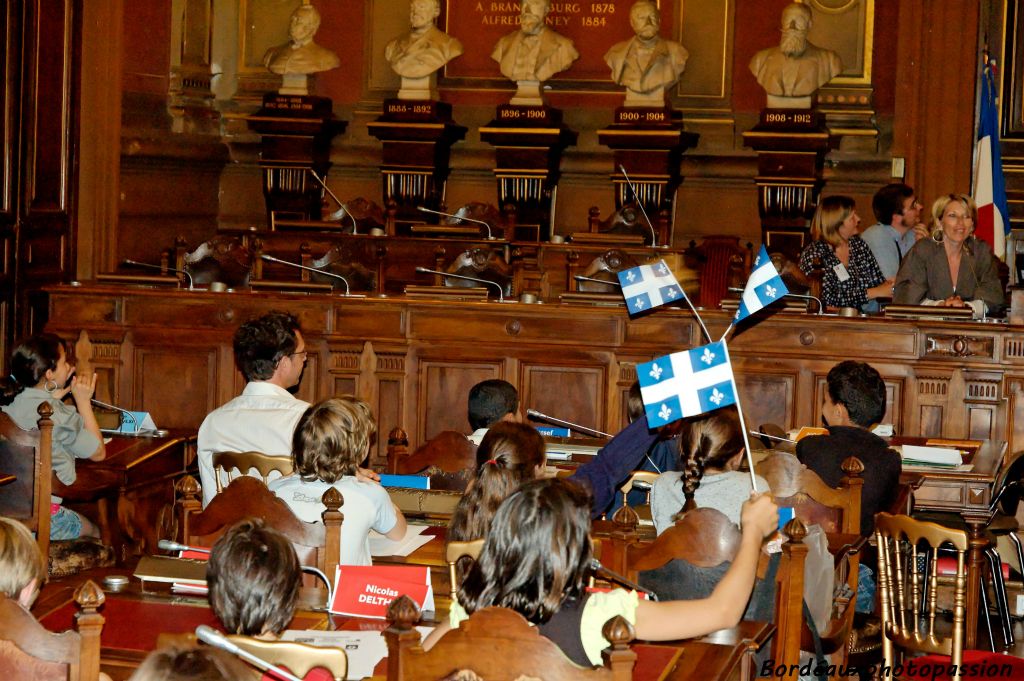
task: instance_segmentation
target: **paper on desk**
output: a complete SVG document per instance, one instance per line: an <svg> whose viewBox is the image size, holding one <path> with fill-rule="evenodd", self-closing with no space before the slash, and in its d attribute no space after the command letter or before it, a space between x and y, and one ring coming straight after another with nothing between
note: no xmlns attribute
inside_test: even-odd
<svg viewBox="0 0 1024 681"><path fill-rule="evenodd" d="M433 535L423 535L422 533L428 526L408 524L405 536L401 540L394 541L375 531L370 531L369 544L371 556L407 556L433 539Z"/></svg>
<svg viewBox="0 0 1024 681"><path fill-rule="evenodd" d="M387 656L387 646L381 631L331 631L287 630L281 635L281 640L303 643L320 647L337 647L345 650L348 660L347 680L355 680L371 677L377 664ZM422 640L434 629L431 627L416 626Z"/></svg>
<svg viewBox="0 0 1024 681"><path fill-rule="evenodd" d="M962 454L958 449L904 444L900 448L900 453L903 460L910 464L948 466L960 466L963 462Z"/></svg>

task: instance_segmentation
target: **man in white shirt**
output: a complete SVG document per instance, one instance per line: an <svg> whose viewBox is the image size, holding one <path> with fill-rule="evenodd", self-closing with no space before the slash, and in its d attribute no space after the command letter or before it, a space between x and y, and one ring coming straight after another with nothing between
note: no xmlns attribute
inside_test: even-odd
<svg viewBox="0 0 1024 681"><path fill-rule="evenodd" d="M499 379L489 379L476 384L470 390L468 400L468 420L474 432L468 437L473 444L478 446L491 425L500 421L522 422L522 417L519 411L519 397L516 388L506 381Z"/></svg>
<svg viewBox="0 0 1024 681"><path fill-rule="evenodd" d="M246 452L254 450L291 461L292 438L296 423L311 405L294 397L288 390L300 382L307 356L306 347L296 318L288 313L273 312L243 324L236 332L233 343L236 363L248 382L241 394L212 412L204 420L198 432L198 463L205 507L216 494L216 480L212 462L212 453L220 451Z"/></svg>

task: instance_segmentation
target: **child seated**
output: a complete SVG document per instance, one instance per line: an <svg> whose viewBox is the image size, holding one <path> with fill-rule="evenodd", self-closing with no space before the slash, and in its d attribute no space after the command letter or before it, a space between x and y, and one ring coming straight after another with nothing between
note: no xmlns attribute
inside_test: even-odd
<svg viewBox="0 0 1024 681"><path fill-rule="evenodd" d="M299 518L307 522L320 522L325 508L320 498L331 485L342 493L344 501L341 510L344 515L342 530L340 564L345 565L371 565L369 546L369 533L372 529L393 540L404 538L406 531L406 519L379 483L358 479L356 475L358 466L367 457L376 426L369 405L353 396L343 396L325 400L309 408L298 421L293 438L293 473L270 483L269 489L288 504Z"/></svg>
<svg viewBox="0 0 1024 681"><path fill-rule="evenodd" d="M619 614L632 623L638 640L671 640L695 637L735 625L740 619L753 585L762 540L777 528L778 510L768 495L752 498L745 503L742 516L743 532L740 548L727 574L708 598L690 601L653 602L639 599L636 592L617 589L607 593L588 593L585 588L592 555L589 533L591 501L586 490L570 480L557 478L526 482L502 504L495 516L478 561L470 569L451 608L449 621L436 628L423 644L427 648L477 610L491 606L509 607L522 615L559 646L572 661L585 666L601 664L601 652L608 644L601 632L608 619Z"/></svg>
<svg viewBox="0 0 1024 681"><path fill-rule="evenodd" d="M47 567L41 556L37 543L27 528L16 520L0 517L0 593L9 598L17 601L27 609L31 608L47 575Z"/></svg>

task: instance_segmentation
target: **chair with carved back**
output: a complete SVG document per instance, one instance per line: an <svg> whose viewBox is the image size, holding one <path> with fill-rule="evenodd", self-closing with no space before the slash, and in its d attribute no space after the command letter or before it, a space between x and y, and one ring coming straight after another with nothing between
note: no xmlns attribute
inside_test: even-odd
<svg viewBox="0 0 1024 681"><path fill-rule="evenodd" d="M269 483L269 475L273 472L279 472L282 476L291 474L293 470L293 460L289 457L273 456L258 452L250 451L248 452L215 452L212 456L212 463L216 476L216 485L218 494L223 491L222 473L231 481L231 471L236 471L238 475L246 475L252 470L258 471L265 485Z"/></svg>
<svg viewBox="0 0 1024 681"><path fill-rule="evenodd" d="M275 665L286 667L291 673L300 678L304 677L314 668L326 669L336 681L345 681L348 669L348 659L344 648L315 646L299 642L285 641L269 641L241 635L230 635L226 637L241 649Z"/></svg>
<svg viewBox="0 0 1024 681"><path fill-rule="evenodd" d="M388 610L388 627L384 633L388 648L388 681L436 681L440 679L484 679L488 681L512 681L531 678L554 681L631 681L636 655L628 646L634 636L632 626L622 617L614 617L604 625L603 634L612 644L602 653L604 665L595 669L583 668L570 661L554 642L546 638L522 616L510 609L493 607L481 609L437 641L431 650L425 652L420 644L420 634L413 626L419 619L419 612L414 602L405 595L392 602Z"/></svg>
<svg viewBox="0 0 1024 681"><path fill-rule="evenodd" d="M37 429L25 431L16 425L6 413L0 412L0 469L15 476L15 481L0 488L0 515L20 521L35 534L40 551L43 556L48 556L50 540L51 470L52 407L44 401L39 408L40 419Z"/></svg>
<svg viewBox="0 0 1024 681"><path fill-rule="evenodd" d="M930 679L924 669L948 669L950 665L974 665L982 669L1001 669L1009 665L1011 673L1001 672L1002 678L1021 678L1024 665L1018 658L985 651L965 650L968 533L963 530L883 512L875 516L875 534L879 555L879 587L881 598L883 663L891 668L917 654L923 653L924 657L914 657L915 666ZM940 611L938 592L941 575L939 547L955 551L952 602L952 622L948 622ZM928 597L923 596L926 585Z"/></svg>
<svg viewBox="0 0 1024 681"><path fill-rule="evenodd" d="M74 599L79 608L75 621L75 629L59 633L48 632L32 614L15 600L0 595L0 675L8 679L30 679L34 681L97 681L100 673L100 646L104 617L96 611L105 601L104 592L92 581L87 580L75 590Z"/></svg>
<svg viewBox="0 0 1024 681"><path fill-rule="evenodd" d="M381 290L380 285L384 270L384 262L374 244L364 241L339 243L333 246L320 257L314 257L308 248L300 248L300 259L302 265L338 275L333 277L309 271L310 281L332 285L334 289L342 292L355 291L369 292ZM337 277L344 277L343 281Z"/></svg>
<svg viewBox="0 0 1024 681"><path fill-rule="evenodd" d="M456 602L459 583L458 575L460 571L456 568L464 557L466 566L477 560L483 547L484 538L466 541L449 541L445 548L445 559L448 565L451 588L450 594L452 602ZM460 572L465 575L465 568Z"/></svg>
<svg viewBox="0 0 1024 681"><path fill-rule="evenodd" d="M176 253L174 268L188 272L192 283L196 285L220 282L231 288L241 288L248 285L253 266L253 252L241 238L232 236L220 235L207 240L190 252L186 252L184 239L177 240L175 249Z"/></svg>
<svg viewBox="0 0 1024 681"><path fill-rule="evenodd" d="M727 297L727 288L732 287L742 287L745 279L751 267L751 245L742 246L738 236L718 235L709 235L704 237L702 243L691 242L690 250L699 264L700 276L700 291L699 304L706 309L716 309L723 298Z"/></svg>
<svg viewBox="0 0 1024 681"><path fill-rule="evenodd" d="M605 293L618 294L620 290L617 273L639 265L635 258L620 249L611 249L594 257L582 270L578 272L578 265L570 259L567 263L567 290L571 292L594 293ZM610 282L606 284L587 280L594 279ZM586 278L581 280L576 279L577 274Z"/></svg>
<svg viewBox="0 0 1024 681"><path fill-rule="evenodd" d="M841 662L845 662L853 629L854 613L859 574L860 553L868 539L860 535L863 462L853 456L846 458L841 465L845 475L837 488L830 487L813 471L800 462L794 454L776 450L758 464L757 471L768 483L776 503L781 507L792 508L796 517L806 526L819 525L835 547L833 551L836 584L845 583L845 592L834 599L832 615L827 626L818 632L823 650L828 655L838 654ZM814 650L814 640L810 631L805 628L802 637L803 650Z"/></svg>
<svg viewBox="0 0 1024 681"><path fill-rule="evenodd" d="M266 525L280 532L293 543L301 565L315 565L332 580L340 560L340 546L343 516L339 510L343 503L343 497L336 488L330 486L321 498L326 508L322 515L323 523L308 523L297 518L288 505L276 496L258 479L248 476L241 476L233 480L203 509L200 501L201 487L193 477L187 475L177 482L176 516L180 541L186 545L210 547L228 529L242 520L252 517L262 518Z"/></svg>
<svg viewBox="0 0 1024 681"><path fill-rule="evenodd" d="M389 432L386 454L388 472L394 474L413 474L420 473L432 466L449 473L457 473L463 471L473 471L476 467L476 446L464 434L457 431L442 431L412 452L408 452L408 435L402 428L396 427Z"/></svg>

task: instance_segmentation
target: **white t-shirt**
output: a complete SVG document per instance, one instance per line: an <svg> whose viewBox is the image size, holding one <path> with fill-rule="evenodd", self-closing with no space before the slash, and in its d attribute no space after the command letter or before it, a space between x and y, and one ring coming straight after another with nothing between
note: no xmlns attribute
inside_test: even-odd
<svg viewBox="0 0 1024 681"><path fill-rule="evenodd" d="M360 481L354 476L345 476L333 485L342 494L344 502L341 508L343 515L340 563L344 565L372 565L368 541L370 529L385 534L393 529L397 521L397 515L393 504L385 489L377 483ZM293 474L271 482L268 486L271 491L288 504L298 518L306 522L321 522L325 507L321 500L323 494L332 485L319 480L307 482Z"/></svg>
<svg viewBox="0 0 1024 681"><path fill-rule="evenodd" d="M291 458L292 438L297 422L310 404L296 398L285 389L266 381L254 381L248 383L241 394L207 415L198 431L197 456L205 508L216 494L216 480L212 463L212 453L223 451L237 452L256 451L269 455ZM225 476L221 484L229 484Z"/></svg>

